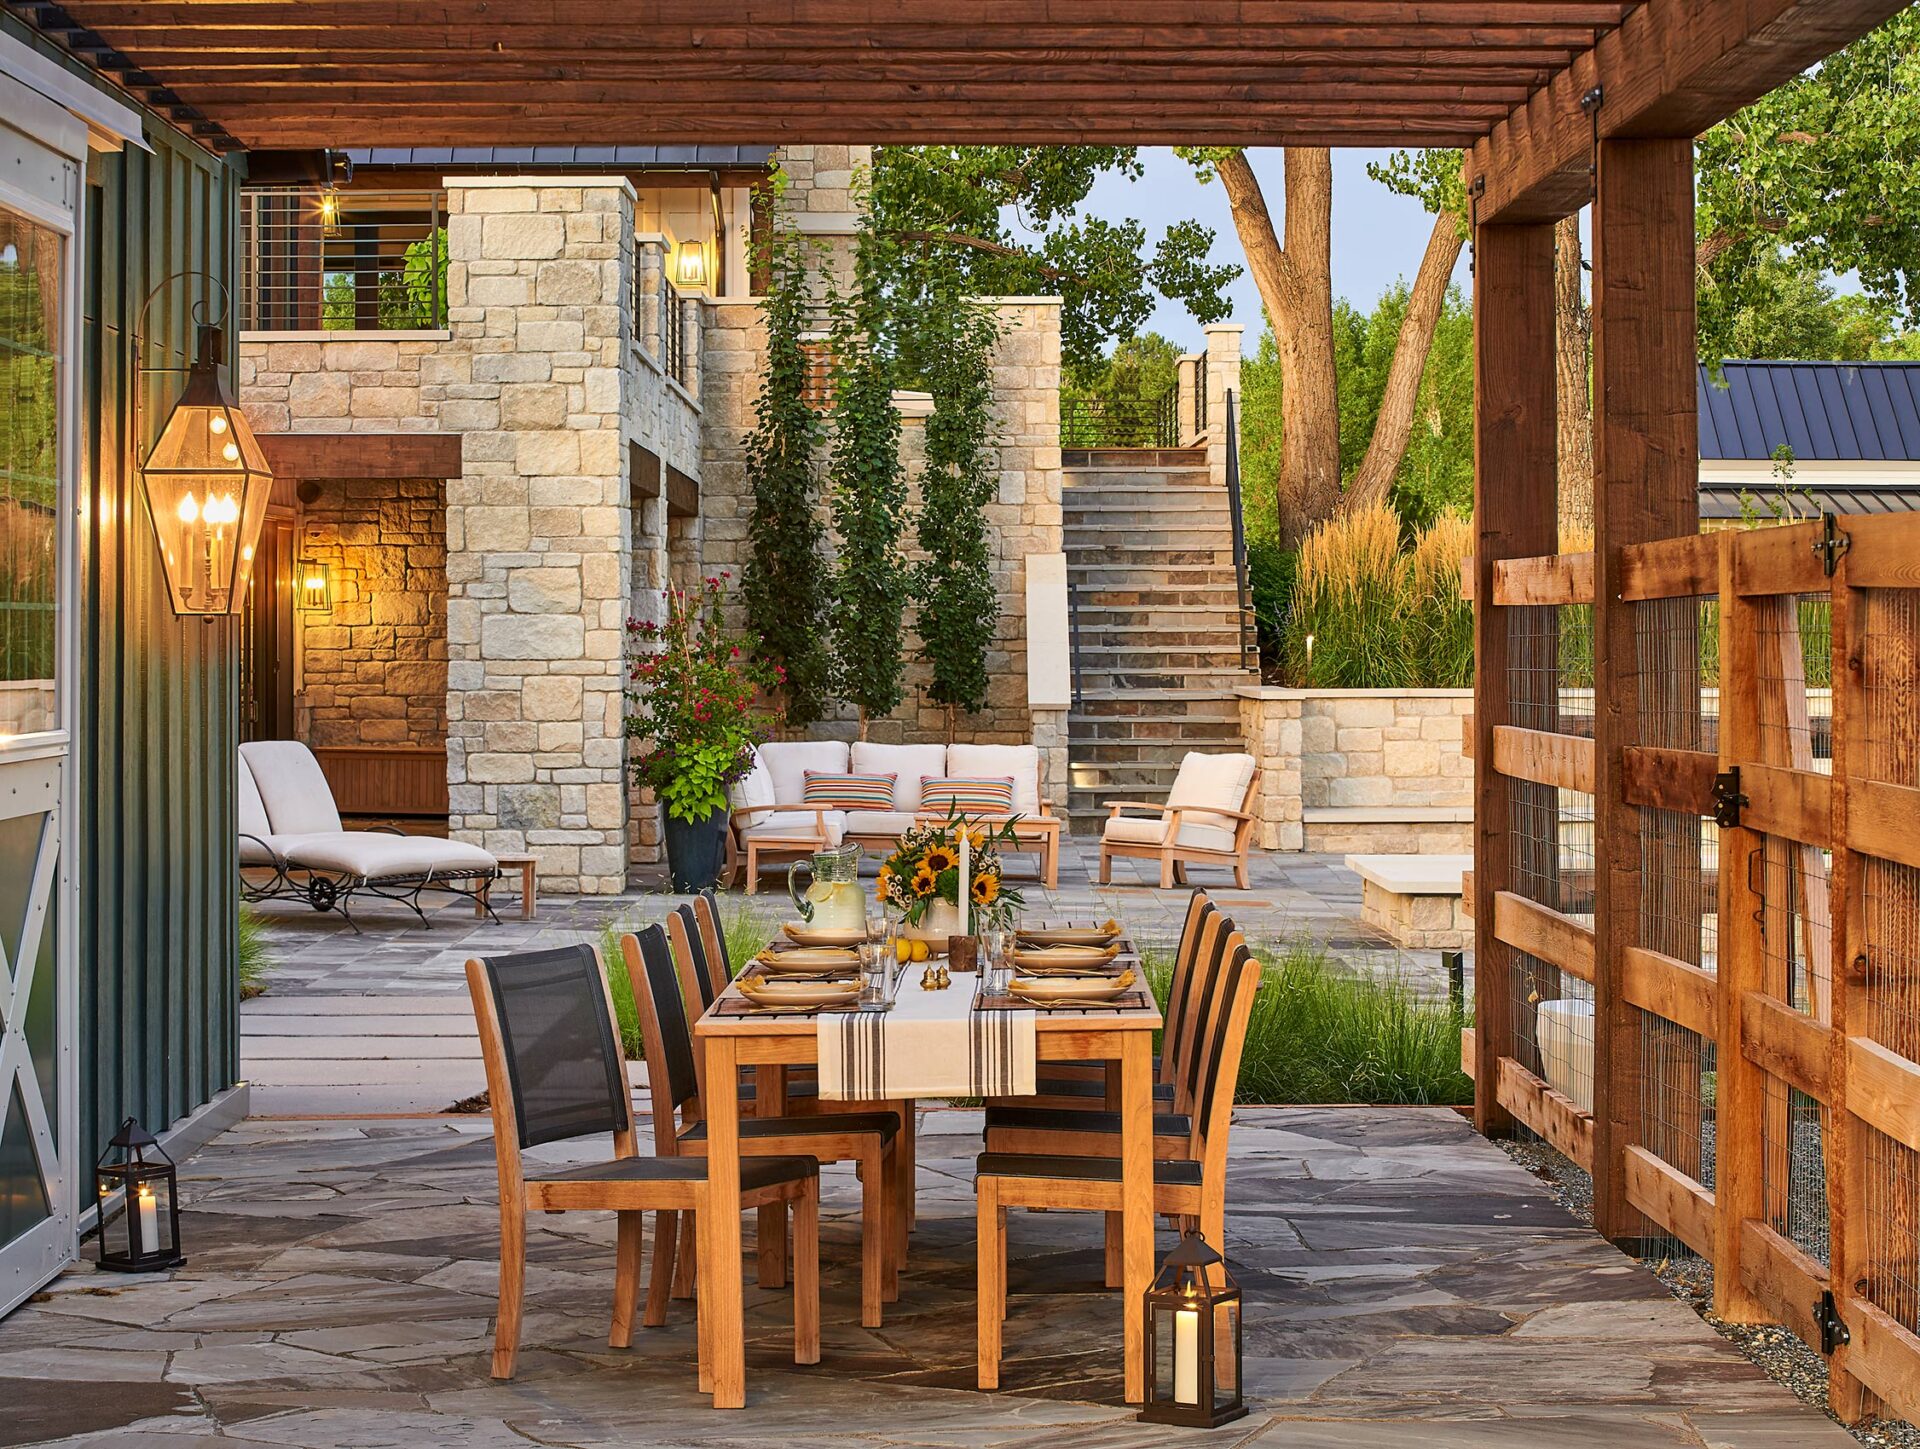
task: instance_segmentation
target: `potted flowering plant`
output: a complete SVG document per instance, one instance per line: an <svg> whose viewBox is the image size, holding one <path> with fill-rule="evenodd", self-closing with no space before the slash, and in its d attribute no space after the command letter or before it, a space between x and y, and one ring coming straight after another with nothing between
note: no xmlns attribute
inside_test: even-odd
<svg viewBox="0 0 1920 1449"><path fill-rule="evenodd" d="M772 717L753 712L755 695L780 683L780 669L754 657L749 637L728 632L723 619L726 574L706 578L700 591L663 590L664 621L628 620L630 652L626 735L645 744L632 766L635 783L651 788L664 809L666 850L674 889L686 893L706 888L718 879L729 810L729 787L752 771L755 747L771 733Z"/></svg>
<svg viewBox="0 0 1920 1449"><path fill-rule="evenodd" d="M1015 840L1011 820L992 828L954 812L944 821L918 824L907 830L880 867L875 895L882 904L900 912L911 934L930 940L943 940L959 931L960 845L963 834L968 841L969 891L972 919L1003 924L1010 922L1024 902L1020 890L1007 886L998 848Z"/></svg>

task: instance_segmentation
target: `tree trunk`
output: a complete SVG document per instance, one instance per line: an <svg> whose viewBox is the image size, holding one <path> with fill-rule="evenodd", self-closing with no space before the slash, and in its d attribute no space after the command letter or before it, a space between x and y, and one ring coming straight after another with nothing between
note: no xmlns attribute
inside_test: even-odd
<svg viewBox="0 0 1920 1449"><path fill-rule="evenodd" d="M1347 488L1341 509L1350 511L1386 501L1409 441L1420 383L1455 265L1464 241L1458 217L1444 211L1437 214L1399 332L1376 423L1366 454Z"/></svg>
<svg viewBox="0 0 1920 1449"><path fill-rule="evenodd" d="M1577 214L1559 220L1555 232L1557 514L1561 546L1591 538L1593 523L1593 474L1590 363L1591 322L1582 287L1581 244Z"/></svg>
<svg viewBox="0 0 1920 1449"><path fill-rule="evenodd" d="M1275 488L1280 544L1293 547L1312 525L1332 515L1340 500L1338 395L1333 343L1330 238L1332 189L1330 152L1324 148L1289 148L1284 151L1284 246L1276 232L1260 186L1243 152L1236 150L1221 158L1217 168L1254 281L1274 328L1281 372L1282 410L1282 456Z"/></svg>

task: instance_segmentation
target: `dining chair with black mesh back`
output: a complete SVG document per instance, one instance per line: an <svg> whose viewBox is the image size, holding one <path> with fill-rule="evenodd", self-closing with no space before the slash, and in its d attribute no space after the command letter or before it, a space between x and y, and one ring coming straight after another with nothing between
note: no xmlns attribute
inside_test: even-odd
<svg viewBox="0 0 1920 1449"><path fill-rule="evenodd" d="M897 1159L900 1119L895 1113L878 1111L805 1117L742 1116L738 1124L742 1158L804 1156L818 1162L854 1162L859 1166L863 1192L861 1294L863 1327L880 1326L884 1302L897 1298L897 1275L903 1245L899 1219ZM705 1156L707 1145L706 1123L701 1119L700 1098L705 1082L692 1039L680 986L684 973L666 931L651 926L621 938L627 978L633 991L650 1069L648 1079L656 1154L664 1158ZM655 1259L648 1290L649 1313L662 1309L674 1269L671 1226L663 1221L657 1227Z"/></svg>
<svg viewBox="0 0 1920 1449"><path fill-rule="evenodd" d="M501 1268L492 1376L504 1380L514 1373L523 1305L527 1212L612 1211L617 1215L616 1265L610 1346L629 1346L641 1275L644 1213L651 1211L689 1215L779 1204L791 1210L796 1243L794 1357L799 1364L819 1360L818 1247L818 1165L808 1154L760 1157L743 1169L739 1200L722 1204L710 1198L704 1162L681 1156L638 1157L625 1057L617 1033L610 987L594 947L582 945L467 961L466 974L486 1071L500 1191ZM523 1158L528 1149L603 1134L612 1136L612 1156L578 1166L552 1167ZM704 1334L700 1369L703 1391L711 1382Z"/></svg>
<svg viewBox="0 0 1920 1449"><path fill-rule="evenodd" d="M986 1152L976 1159L977 1329L977 1374L980 1389L998 1389L1007 1293L1007 1208L1020 1207L1113 1213L1123 1209L1121 1158ZM1228 1146L1234 1100L1248 1024L1262 968L1250 954L1241 954L1230 964L1202 1033L1205 1057L1202 1090L1193 1115L1189 1154L1179 1160L1156 1160L1153 1166L1153 1211L1195 1222L1210 1245L1223 1250Z"/></svg>
<svg viewBox="0 0 1920 1449"><path fill-rule="evenodd" d="M711 887L697 895L692 903L700 923L701 933L707 949L709 960L718 962L723 970L731 972L730 958L716 891Z"/></svg>

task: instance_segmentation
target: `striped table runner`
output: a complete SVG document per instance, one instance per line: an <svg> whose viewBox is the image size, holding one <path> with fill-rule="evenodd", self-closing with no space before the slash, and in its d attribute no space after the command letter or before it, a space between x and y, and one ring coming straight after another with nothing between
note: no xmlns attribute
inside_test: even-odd
<svg viewBox="0 0 1920 1449"><path fill-rule="evenodd" d="M1036 1090L1035 1012L972 1009L977 979L969 973L954 973L950 987L941 991L922 991L915 969L902 972L891 1011L822 1016L818 1021L819 1095L826 1100L894 1100L937 1097L1033 1095Z"/></svg>

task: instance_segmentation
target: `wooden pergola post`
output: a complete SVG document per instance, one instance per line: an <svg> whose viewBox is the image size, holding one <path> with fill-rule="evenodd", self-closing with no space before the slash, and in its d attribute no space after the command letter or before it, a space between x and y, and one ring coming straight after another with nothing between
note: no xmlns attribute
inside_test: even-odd
<svg viewBox="0 0 1920 1449"><path fill-rule="evenodd" d="M1553 259L1552 222L1476 227L1473 301L1475 334L1475 709L1472 723L1476 786L1474 839L1475 1007L1474 1067L1476 1128L1491 1135L1510 1135L1514 1118L1497 1100L1501 1058L1515 1056L1512 950L1494 938L1495 893L1513 888L1511 780L1494 768L1494 729L1513 722L1508 666L1509 610L1494 604L1495 561L1557 552Z"/></svg>
<svg viewBox="0 0 1920 1449"><path fill-rule="evenodd" d="M1640 743L1647 714L1665 707L1698 710L1698 680L1643 678L1637 662L1635 610L1643 607L1622 600L1621 549L1627 545L1698 533L1698 453L1696 375L1694 181L1690 138L1603 140L1598 147L1597 191L1593 211L1593 284L1595 805L1595 1085L1593 1197L1595 1228L1611 1239L1640 1237L1644 1220L1627 1200L1625 1149L1641 1142L1642 1039L1638 1013L1622 993L1626 953L1642 943L1647 871L1641 809L1625 797L1625 750Z"/></svg>

